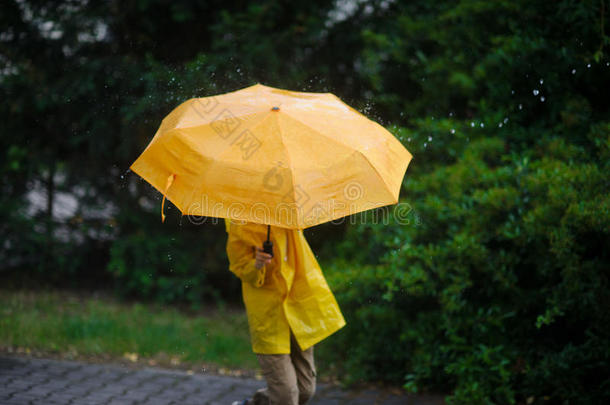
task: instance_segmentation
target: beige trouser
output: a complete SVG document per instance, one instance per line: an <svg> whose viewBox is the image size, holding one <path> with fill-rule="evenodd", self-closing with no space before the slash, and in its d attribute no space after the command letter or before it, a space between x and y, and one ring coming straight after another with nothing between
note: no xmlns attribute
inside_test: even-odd
<svg viewBox="0 0 610 405"><path fill-rule="evenodd" d="M257 354L258 360L267 383L267 387L256 392L249 404L258 405L303 405L314 395L316 386L316 372L314 360L313 346L302 352L291 331L291 354Z"/></svg>

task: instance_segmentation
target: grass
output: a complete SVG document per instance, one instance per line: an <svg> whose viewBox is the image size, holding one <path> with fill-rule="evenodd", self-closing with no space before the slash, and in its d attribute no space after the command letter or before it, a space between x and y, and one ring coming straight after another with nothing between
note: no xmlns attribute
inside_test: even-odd
<svg viewBox="0 0 610 405"><path fill-rule="evenodd" d="M0 351L35 353L73 359L110 360L200 370L205 368L222 372L237 374L250 373L259 366L251 350L247 319L243 310L215 309L189 313L170 307L153 304L121 301L100 293L93 293L86 295L60 291L12 291L0 290Z"/></svg>

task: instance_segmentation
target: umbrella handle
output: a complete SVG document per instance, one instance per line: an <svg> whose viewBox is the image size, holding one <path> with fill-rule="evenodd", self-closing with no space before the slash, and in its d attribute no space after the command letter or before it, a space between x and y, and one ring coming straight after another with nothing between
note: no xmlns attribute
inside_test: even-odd
<svg viewBox="0 0 610 405"><path fill-rule="evenodd" d="M273 258L273 242L269 241L264 241L263 244L263 250L264 252L270 254Z"/></svg>
<svg viewBox="0 0 610 405"><path fill-rule="evenodd" d="M270 225L268 225L267 234L267 241L266 239L263 243L263 250L264 252L270 254L273 258L273 242L269 240L270 234Z"/></svg>

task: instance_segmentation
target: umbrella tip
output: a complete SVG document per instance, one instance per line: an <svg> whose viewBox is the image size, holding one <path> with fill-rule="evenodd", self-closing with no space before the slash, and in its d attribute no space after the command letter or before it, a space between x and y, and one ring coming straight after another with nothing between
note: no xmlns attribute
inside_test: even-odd
<svg viewBox="0 0 610 405"><path fill-rule="evenodd" d="M281 109L277 106L275 106L270 110L274 111L278 111Z"/></svg>

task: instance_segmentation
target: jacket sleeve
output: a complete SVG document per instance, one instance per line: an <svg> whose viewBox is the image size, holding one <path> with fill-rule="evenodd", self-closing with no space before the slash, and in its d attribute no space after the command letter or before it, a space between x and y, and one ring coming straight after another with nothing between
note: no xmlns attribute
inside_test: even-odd
<svg viewBox="0 0 610 405"><path fill-rule="evenodd" d="M229 223L227 219L226 227L228 235L226 250L229 261L229 270L242 280L256 287L260 287L264 284L266 269L266 264L260 269L255 268L255 256L254 245L248 241L240 227Z"/></svg>

